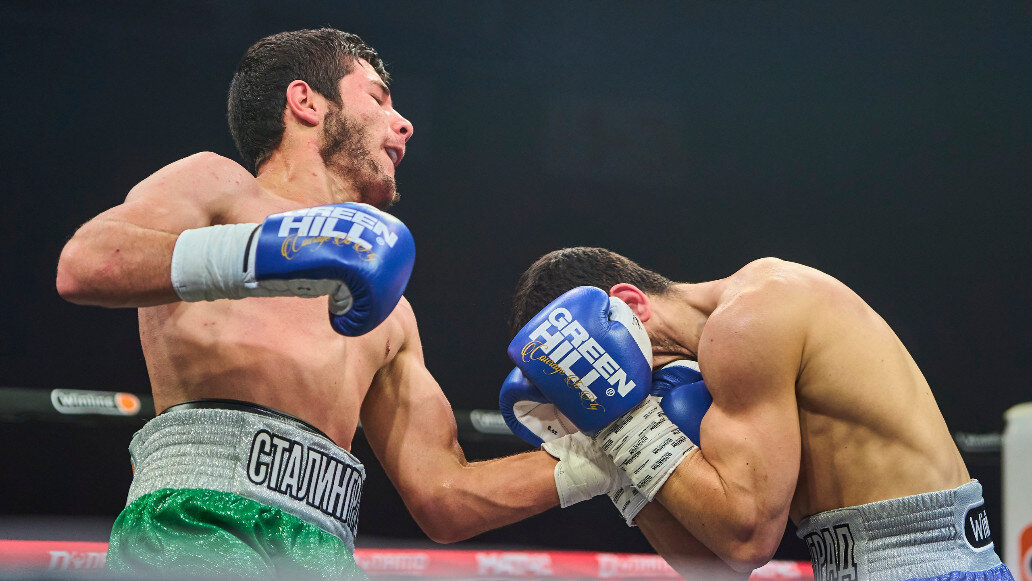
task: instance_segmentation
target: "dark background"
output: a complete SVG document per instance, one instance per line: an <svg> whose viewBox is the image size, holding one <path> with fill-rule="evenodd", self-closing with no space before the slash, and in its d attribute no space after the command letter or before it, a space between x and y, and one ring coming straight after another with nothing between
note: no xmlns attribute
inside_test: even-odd
<svg viewBox="0 0 1032 581"><path fill-rule="evenodd" d="M403 200L394 210L416 237L419 256L407 294L416 310L429 366L456 409L495 408L499 383L511 366L505 355L507 304L518 274L541 253L567 245L605 245L677 280L698 281L726 276L751 259L773 255L823 269L854 288L893 326L927 375L952 431L999 432L1004 409L1030 398L1029 218L1032 187L1032 9L1027 2L918 3L728 2L613 3L579 2L6 2L0 2L2 217L4 282L1 286L0 384L45 390L57 387L148 392L133 311L80 307L63 302L54 291L56 256L79 224L120 201L134 184L169 162L205 149L238 159L225 122L225 92L239 56L259 37L283 30L328 25L358 33L389 62L395 106L416 128L398 175ZM86 524L79 535L100 537L123 503L129 480L125 447L136 424L112 422L54 423L30 420L4 424L0 518L9 536L26 517L74 516ZM637 531L625 529L604 498L564 511L556 510L472 541L566 548L647 551ZM362 537L398 544L422 539L360 440L355 450L372 466L362 515ZM975 458L970 470L986 484L991 515L998 521L999 462ZM523 449L517 441L489 438L465 443L470 457L488 457ZM778 557L805 558L800 542L787 536Z"/></svg>

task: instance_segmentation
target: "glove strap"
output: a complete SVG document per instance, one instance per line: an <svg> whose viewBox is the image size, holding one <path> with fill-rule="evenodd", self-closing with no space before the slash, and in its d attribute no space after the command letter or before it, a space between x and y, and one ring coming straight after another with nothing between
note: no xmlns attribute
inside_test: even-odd
<svg viewBox="0 0 1032 581"><path fill-rule="evenodd" d="M280 279L257 281L255 269L259 224L241 224L219 225L187 230L181 233L176 242L172 257L171 280L176 293L184 302L211 301L222 299L239 299L247 297L265 297L294 296L307 298L330 295L329 304L330 312L335 315L344 314L352 307L353 299L349 289L338 280Z"/></svg>
<svg viewBox="0 0 1032 581"><path fill-rule="evenodd" d="M596 449L591 439L582 433L578 432L543 443L542 447L546 452L560 460L553 472L560 500L560 507L564 508L598 495L611 493L628 484L628 480L613 463L610 458Z"/></svg>
<svg viewBox="0 0 1032 581"><path fill-rule="evenodd" d="M662 411L658 399L650 396L635 408L605 428L594 437L601 450L610 456L614 462L629 478L634 486L650 502L678 465L696 446Z"/></svg>
<svg viewBox="0 0 1032 581"><path fill-rule="evenodd" d="M188 230L181 233L176 242L172 257L171 280L176 294L185 302L210 301L224 298L237 299L250 295L245 290L245 257L251 240L259 224L240 224L220 225ZM253 271L253 255L250 266Z"/></svg>

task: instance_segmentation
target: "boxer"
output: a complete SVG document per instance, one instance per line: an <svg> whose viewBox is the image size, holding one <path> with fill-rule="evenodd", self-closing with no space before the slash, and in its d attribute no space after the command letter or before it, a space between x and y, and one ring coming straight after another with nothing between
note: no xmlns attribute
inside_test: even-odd
<svg viewBox="0 0 1032 581"><path fill-rule="evenodd" d="M524 272L517 289L512 320L516 334L507 352L521 373L589 444L565 451L579 460L559 462L571 467L605 464L598 457L607 457L646 501L657 501L666 512L636 514L635 521L652 544L675 566L695 554L698 542L737 571L746 572L767 562L779 545L788 517L794 521L811 554L816 579L937 579L1008 580L1013 578L995 552L979 482L971 479L924 377L892 329L859 296L834 277L802 265L771 258L751 262L727 278L703 283L676 283L609 250L594 248L568 248L545 255ZM698 432L706 447L699 447L678 424L680 411L668 411L652 396L652 371L680 358L697 361L712 403L702 411ZM643 325L651 347L644 350L633 332L635 324ZM626 307L637 317L629 321L618 313Z"/></svg>
<svg viewBox="0 0 1032 581"><path fill-rule="evenodd" d="M135 471L126 506L113 526L107 563L111 569L130 576L336 579L365 576L352 558L365 468L350 451L358 424L413 518L433 541L454 542L543 511L559 502L553 476L556 460L542 450L485 462L468 462L457 440L456 422L443 391L426 368L413 310L402 295L414 262L414 241L404 223L383 211L398 198L395 174L414 129L394 108L384 65L376 52L355 35L332 29L289 31L258 40L244 55L230 85L229 124L245 166L212 153L197 153L166 166L133 187L124 201L81 226L64 248L58 265L57 288L63 298L78 304L139 308L140 337L158 415L133 437L129 450Z"/></svg>

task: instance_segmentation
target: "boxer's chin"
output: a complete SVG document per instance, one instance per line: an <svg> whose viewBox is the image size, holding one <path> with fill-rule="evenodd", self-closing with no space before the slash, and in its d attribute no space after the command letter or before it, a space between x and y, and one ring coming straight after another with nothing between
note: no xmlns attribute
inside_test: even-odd
<svg viewBox="0 0 1032 581"><path fill-rule="evenodd" d="M382 175L383 181L379 184L366 188L362 188L360 191L362 201L382 210L386 211L400 201L401 196L396 188L394 179L386 175Z"/></svg>

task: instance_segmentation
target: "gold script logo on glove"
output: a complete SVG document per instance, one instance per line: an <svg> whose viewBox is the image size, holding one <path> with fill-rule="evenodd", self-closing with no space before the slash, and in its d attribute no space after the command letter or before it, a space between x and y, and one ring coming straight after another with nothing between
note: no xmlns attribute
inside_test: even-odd
<svg viewBox="0 0 1032 581"><path fill-rule="evenodd" d="M538 341L531 341L524 346L521 352L522 362L538 361L543 363L552 370L548 375L563 374L567 386L579 390L579 395L582 405L589 410L606 411L592 391L586 387L578 377L567 372L557 363L544 354L536 355L537 350L544 348L544 344Z"/></svg>
<svg viewBox="0 0 1032 581"><path fill-rule="evenodd" d="M279 226L278 236L285 238L280 250L283 257L290 260L303 250L315 250L329 241L338 246L350 246L367 261L376 260L377 256L373 251L373 244L363 239L363 234L370 233L374 236L377 244L394 247L398 239L398 233L391 230L387 224L372 215L351 208L336 206L321 206L292 211L281 214L284 218ZM350 229L346 232L336 229L339 222L350 223Z"/></svg>
<svg viewBox="0 0 1032 581"><path fill-rule="evenodd" d="M374 261L379 257L372 251L372 247L363 241L350 239L347 235L330 237L325 235L313 238L302 238L297 234L292 234L283 240L281 247L281 254L286 260L291 260L304 250L311 251L318 249L328 241L336 246L350 246L365 261Z"/></svg>
<svg viewBox="0 0 1032 581"><path fill-rule="evenodd" d="M620 366L585 329L578 321L574 320L569 310L558 307L549 312L546 318L529 336L530 341L524 346L521 355L524 362L536 360L546 364L553 371L549 374L562 373L566 376L566 384L581 391L581 397L589 409L604 411L595 393L588 387L601 376L613 387L606 388L606 395L610 397L618 394L623 398L637 386L633 380L628 380L627 374ZM573 366L582 360L592 366L582 378L573 372Z"/></svg>

